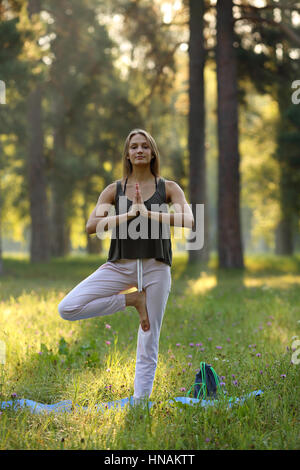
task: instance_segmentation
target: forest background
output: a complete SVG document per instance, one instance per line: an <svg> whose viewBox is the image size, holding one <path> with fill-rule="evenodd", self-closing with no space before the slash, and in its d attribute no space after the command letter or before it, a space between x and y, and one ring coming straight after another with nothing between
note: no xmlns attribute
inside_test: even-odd
<svg viewBox="0 0 300 470"><path fill-rule="evenodd" d="M124 141L132 127L146 128L157 141L161 156L161 175L180 183L193 207L198 203L205 203L205 245L201 251L189 251L189 261L207 261L215 254L223 268L244 267L244 254L266 252L289 256L299 250L300 168L300 3L287 0L273 1L127 0L1 0L0 5L0 69L1 91L0 119L1 227L1 259L4 254L29 257L31 262L44 261L74 253L107 253L109 238L103 241L86 233L85 224L104 186L122 177L122 154ZM185 251L183 240L175 240L174 252Z"/></svg>

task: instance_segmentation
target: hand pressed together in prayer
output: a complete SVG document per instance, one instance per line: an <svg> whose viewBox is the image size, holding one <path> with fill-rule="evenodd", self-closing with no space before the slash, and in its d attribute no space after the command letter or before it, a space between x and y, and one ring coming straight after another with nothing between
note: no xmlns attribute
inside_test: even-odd
<svg viewBox="0 0 300 470"><path fill-rule="evenodd" d="M139 186L139 183L136 183L136 189L132 204L128 213L129 218L130 217L134 217L140 215L146 217L144 218L148 218L149 214L149 213L144 203Z"/></svg>

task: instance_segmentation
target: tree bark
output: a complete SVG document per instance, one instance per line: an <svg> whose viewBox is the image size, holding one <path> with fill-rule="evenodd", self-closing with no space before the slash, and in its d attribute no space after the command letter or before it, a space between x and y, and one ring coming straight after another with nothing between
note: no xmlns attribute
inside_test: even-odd
<svg viewBox="0 0 300 470"><path fill-rule="evenodd" d="M30 256L31 262L49 261L50 252L49 243L49 226L46 187L46 163L44 155L44 140L42 124L42 95L40 83L35 88L30 94L28 98L28 136L29 140L28 159L28 175L31 223L31 231ZM40 11L40 0L30 0L28 4L28 9L29 17Z"/></svg>
<svg viewBox="0 0 300 470"><path fill-rule="evenodd" d="M290 123L286 115L287 108L287 104L290 100L290 89L284 86L290 78L287 74L287 68L283 66L289 61L289 46L286 41L282 41L282 59L276 59L278 63L278 69L277 76L281 78L281 84L277 88L277 99L279 110L280 119L278 124L277 139L277 156L279 163L280 178L279 187L280 220L275 231L275 254L293 256L294 246L293 240L294 230L294 217L298 213L294 205L295 201L295 197L291 191L293 187L293 171L289 164L289 158L290 148L287 142L282 137L289 134L290 130ZM292 24L291 11L283 10L281 23ZM288 1L282 1L282 7L284 8Z"/></svg>
<svg viewBox="0 0 300 470"><path fill-rule="evenodd" d="M4 274L3 260L2 253L2 203L3 205L2 196L2 189L0 185L0 276ZM0 145L0 151L1 149L1 143Z"/></svg>
<svg viewBox="0 0 300 470"><path fill-rule="evenodd" d="M241 238L240 219L240 187L238 133L238 105L236 56L233 44L234 40L232 8L233 4L232 0L217 0L217 45L216 50L218 93L218 149L219 153L218 166L218 245L219 267L224 268L244 268Z"/></svg>
<svg viewBox="0 0 300 470"><path fill-rule="evenodd" d="M71 248L70 237L70 231L69 222L67 214L67 198L68 188L64 187L64 176L59 169L59 162L65 157L65 134L61 107L59 104L56 109L57 112L56 117L58 123L54 130L53 148L54 158L54 175L52 181L52 199L51 222L51 254L56 257L62 257L68 254Z"/></svg>
<svg viewBox="0 0 300 470"><path fill-rule="evenodd" d="M275 254L282 255L293 255L294 247L293 241L294 223L294 215L296 215L297 211L294 206L294 198L291 193L291 188L293 187L292 172L288 165L288 155L289 149L281 139L280 140L281 133L289 132L289 128L285 118L286 104L288 102L288 98L283 91L279 91L280 95L278 98L280 113L280 124L278 127L278 136L277 153L279 157L279 169L280 173L279 194L280 219L275 231Z"/></svg>
<svg viewBox="0 0 300 470"><path fill-rule="evenodd" d="M289 216L284 216L280 221L276 229L275 236L275 254L280 255L292 256L294 250L293 237L292 222Z"/></svg>
<svg viewBox="0 0 300 470"><path fill-rule="evenodd" d="M188 136L189 158L190 203L191 203L196 226L194 230L201 230L196 215L196 204L204 204L204 247L200 250L189 250L189 262L193 263L198 261L207 262L209 257L208 222L208 213L206 193L206 172L205 149L205 104L204 81L204 70L206 54L205 50L203 33L204 21L205 4L204 0L189 0L189 27L190 31L189 48L189 132Z"/></svg>

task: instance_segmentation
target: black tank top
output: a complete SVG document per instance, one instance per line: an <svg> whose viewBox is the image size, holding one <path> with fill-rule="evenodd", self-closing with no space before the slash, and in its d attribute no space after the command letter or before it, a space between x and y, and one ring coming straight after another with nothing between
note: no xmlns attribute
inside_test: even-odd
<svg viewBox="0 0 300 470"><path fill-rule="evenodd" d="M170 230L169 224L163 224L149 218L146 224L143 224L143 230L141 230L141 225L137 219L142 216L137 216L129 221L125 222L120 226L118 225L112 229L112 234L110 247L107 261L114 261L121 259L154 258L171 266L172 264L172 252ZM148 200L144 201L146 208L155 212L168 212L168 206L166 202L166 195L165 182L164 178L160 177L158 182L155 176L156 191ZM121 181L117 181L116 195L115 200L115 210L117 215L128 212L133 202L125 196L127 181L127 177L126 179L123 192L122 188Z"/></svg>

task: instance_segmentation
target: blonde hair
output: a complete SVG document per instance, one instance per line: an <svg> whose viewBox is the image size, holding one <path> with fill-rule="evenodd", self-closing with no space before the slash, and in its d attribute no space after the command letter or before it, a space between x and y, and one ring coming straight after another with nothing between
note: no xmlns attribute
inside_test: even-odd
<svg viewBox="0 0 300 470"><path fill-rule="evenodd" d="M146 131L142 129L133 129L126 138L124 146L123 155L123 177L127 177L131 174L132 170L132 165L128 158L129 147L131 138L137 134L142 134L147 140L149 144L151 149L152 157L150 164L150 170L154 176L159 176L160 166L160 157L157 145L153 137Z"/></svg>

